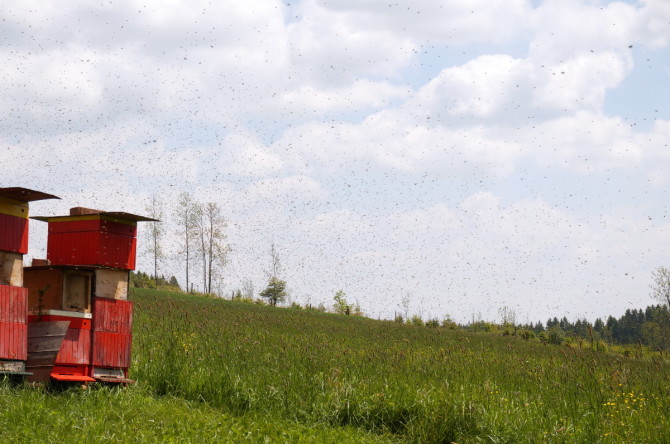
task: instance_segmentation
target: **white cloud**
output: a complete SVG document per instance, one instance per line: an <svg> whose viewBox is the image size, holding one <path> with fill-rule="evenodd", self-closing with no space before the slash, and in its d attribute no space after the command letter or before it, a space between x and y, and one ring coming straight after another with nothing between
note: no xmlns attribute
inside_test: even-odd
<svg viewBox="0 0 670 444"><path fill-rule="evenodd" d="M326 88L318 88L311 85L307 85L286 91L281 94L282 109L308 119L316 115L321 115L331 113L351 113L356 114L371 108L376 109L389 105L395 100L407 97L408 93L406 88L395 86L387 82L374 82L367 80L356 80L342 87Z"/></svg>
<svg viewBox="0 0 670 444"><path fill-rule="evenodd" d="M534 95L534 101L539 104L552 109L571 111L588 109L593 110L602 109L607 91L619 85L632 68L632 63L629 56L623 57L615 52L605 51L597 54L585 53L577 54L565 61L545 68L539 76L544 78Z"/></svg>
<svg viewBox="0 0 670 444"><path fill-rule="evenodd" d="M670 18L670 4L664 0L641 0L643 6L640 13L640 18L635 34L640 36L643 43L646 43L655 47L663 47L667 46L670 40L670 30L667 25Z"/></svg>
<svg viewBox="0 0 670 444"><path fill-rule="evenodd" d="M263 145L260 141L248 134L233 133L226 137L221 150L229 152L232 159L228 158L221 161L220 170L222 171L241 176L262 177L276 173L282 170L284 162L279 153L272 151Z"/></svg>
<svg viewBox="0 0 670 444"><path fill-rule="evenodd" d="M311 201L323 198L327 193L322 187L319 182L307 176L301 175L293 176L275 179L273 178L256 181L245 190L247 200L249 205L258 204L268 205L270 207L288 205L298 206Z"/></svg>
<svg viewBox="0 0 670 444"><path fill-rule="evenodd" d="M583 173L602 171L611 168L623 168L632 166L640 162L642 158L642 152L639 145L634 142L632 133L629 125L619 118L607 117L601 114L582 111L572 116L549 121L539 124L536 130L537 134L532 140L527 140L528 144L537 147L530 152L538 164L565 167Z"/></svg>
<svg viewBox="0 0 670 444"><path fill-rule="evenodd" d="M522 105L523 94L533 80L532 66L527 60L515 59L506 55L485 55L477 58L463 65L445 69L422 88L413 100L412 105L439 121L453 116L467 121L449 121L467 125L475 119L483 119L487 120L504 118L503 113L514 113L518 107Z"/></svg>
<svg viewBox="0 0 670 444"><path fill-rule="evenodd" d="M428 0L406 0L391 2L339 0L323 1L324 6L341 14L347 14L348 19L358 28L391 29L410 37L414 41L430 41L437 44L460 44L485 41L490 42L508 41L516 37L526 29L526 16L530 10L530 3L526 0L478 0L439 2Z"/></svg>
<svg viewBox="0 0 670 444"><path fill-rule="evenodd" d="M406 65L413 56L414 45L407 36L397 33L391 28L377 28L355 21L355 12L350 10L342 11L327 10L312 0L306 0L301 3L301 19L289 26L292 60L301 75L314 79L320 85L333 85L340 86L371 75L387 77L392 72Z"/></svg>
<svg viewBox="0 0 670 444"><path fill-rule="evenodd" d="M529 15L532 32L529 55L532 59L550 64L554 64L572 57L576 54L588 52L613 51L621 53L628 51L628 46L638 41L635 34L638 10L635 6L622 2L586 2L579 0L546 0Z"/></svg>

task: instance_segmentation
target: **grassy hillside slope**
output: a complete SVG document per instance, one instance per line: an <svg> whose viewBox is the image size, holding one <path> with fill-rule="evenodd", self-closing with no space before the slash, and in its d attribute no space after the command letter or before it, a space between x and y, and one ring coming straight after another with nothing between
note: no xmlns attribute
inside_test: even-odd
<svg viewBox="0 0 670 444"><path fill-rule="evenodd" d="M55 441L72 434L83 443L95 436L113 441L165 441L204 441L341 442L407 441L417 442L670 442L670 367L666 362L619 357L566 347L546 346L518 338L424 328L292 309L283 309L136 289L131 298L136 302L132 377L140 382L135 386L123 391L103 390L74 391L52 396L39 390L3 388L0 422L0 437L7 438L20 431L26 442L41 432L32 410L69 429L69 434L59 436L59 426L48 427Z"/></svg>

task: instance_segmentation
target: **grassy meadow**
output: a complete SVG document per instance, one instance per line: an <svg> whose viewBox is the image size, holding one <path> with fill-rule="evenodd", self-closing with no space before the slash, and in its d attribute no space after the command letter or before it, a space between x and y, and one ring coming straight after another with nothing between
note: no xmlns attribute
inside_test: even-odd
<svg viewBox="0 0 670 444"><path fill-rule="evenodd" d="M146 290L135 290L131 297L135 302L132 376L138 383L126 389L76 389L53 395L42 388L0 386L0 439L24 442L46 441L53 442L196 442L276 442L567 443L665 443L670 442L670 364L657 356L627 357L568 346L545 345L517 337L422 327L294 309L277 308Z"/></svg>

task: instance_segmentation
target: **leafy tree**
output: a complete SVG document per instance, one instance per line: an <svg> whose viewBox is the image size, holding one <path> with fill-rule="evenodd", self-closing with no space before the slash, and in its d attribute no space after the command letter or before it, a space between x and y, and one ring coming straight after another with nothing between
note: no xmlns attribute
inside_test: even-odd
<svg viewBox="0 0 670 444"><path fill-rule="evenodd" d="M605 325L601 318L597 318L594 323L594 328L593 326L594 331L595 331L601 335L602 335L605 327Z"/></svg>
<svg viewBox="0 0 670 444"><path fill-rule="evenodd" d="M286 282L272 275L268 282L268 286L264 290L260 292L260 296L267 299L272 306L276 306L277 302L281 302L285 300L287 296L287 294L285 290L286 286Z"/></svg>
<svg viewBox="0 0 670 444"><path fill-rule="evenodd" d="M334 308L337 313L346 315L350 315L352 310L352 305L345 299L346 293L342 290L338 290L335 295L333 299L335 300Z"/></svg>
<svg viewBox="0 0 670 444"><path fill-rule="evenodd" d="M270 254L270 269L265 271L268 277L268 284L265 290L259 293L260 296L267 299L271 306L276 306L277 302L283 302L288 296L286 289L286 281L281 279L278 277L282 269L278 252L274 243L271 243ZM248 290L253 288L253 284L249 280L249 286Z"/></svg>
<svg viewBox="0 0 670 444"><path fill-rule="evenodd" d="M130 287L135 288L164 289L176 291L182 291L175 276L171 276L169 280L162 276L152 276L141 271L134 272L130 271L129 282Z"/></svg>
<svg viewBox="0 0 670 444"><path fill-rule="evenodd" d="M445 315L444 319L442 321L441 326L445 328L453 329L457 329L458 325L449 315Z"/></svg>
<svg viewBox="0 0 670 444"><path fill-rule="evenodd" d="M526 329L522 329L519 333L519 336L526 340L529 340L535 338L535 333L531 330Z"/></svg>
<svg viewBox="0 0 670 444"><path fill-rule="evenodd" d="M421 316L417 315L413 315L409 320L409 322L411 325L418 326L424 326L425 324Z"/></svg>
<svg viewBox="0 0 670 444"><path fill-rule="evenodd" d="M565 333L558 324L553 326L546 331L548 343L559 345L562 344L565 338Z"/></svg>
<svg viewBox="0 0 670 444"><path fill-rule="evenodd" d="M440 322L439 319L435 318L433 318L426 321L425 326L431 328L437 328L440 326Z"/></svg>

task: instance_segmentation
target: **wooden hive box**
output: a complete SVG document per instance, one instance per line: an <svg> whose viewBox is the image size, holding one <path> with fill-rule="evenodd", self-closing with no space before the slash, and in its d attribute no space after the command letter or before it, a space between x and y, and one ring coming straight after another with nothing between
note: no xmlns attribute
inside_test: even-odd
<svg viewBox="0 0 670 444"><path fill-rule="evenodd" d="M0 251L22 254L26 254L28 250L28 238L29 226L28 222L29 212L29 202L48 199L58 199L58 197L46 193L19 187L13 187L9 188L0 188Z"/></svg>
<svg viewBox="0 0 670 444"><path fill-rule="evenodd" d="M0 373L18 374L25 377L25 362L28 356L28 294L27 289L23 287L23 255L28 252L29 214L29 202L39 200L57 198L56 196L20 187L0 188Z"/></svg>
<svg viewBox="0 0 670 444"><path fill-rule="evenodd" d="M45 221L49 223L47 250L47 259L54 265L86 266L107 267L128 270L135 270L137 221L156 221L153 219L122 212L106 212L81 208L72 208L70 216L48 217L36 217L35 219Z"/></svg>

